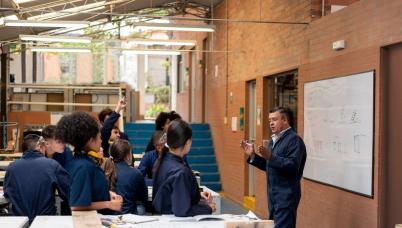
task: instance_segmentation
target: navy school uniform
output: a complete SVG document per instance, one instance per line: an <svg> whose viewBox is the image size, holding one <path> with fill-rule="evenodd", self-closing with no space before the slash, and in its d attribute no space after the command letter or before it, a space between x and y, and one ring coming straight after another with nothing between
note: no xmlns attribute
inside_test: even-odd
<svg viewBox="0 0 402 228"><path fill-rule="evenodd" d="M297 209L301 196L301 190L300 181L302 176L307 155L305 146L303 140L291 129L284 132L284 133L273 146L272 140L269 146L272 153L271 159L267 160L257 155L255 155L254 161L248 160L249 163L266 172L267 176L269 207L270 219L273 219L277 228L294 228L296 224Z"/></svg>
<svg viewBox="0 0 402 228"><path fill-rule="evenodd" d="M66 146L65 145L64 151L61 153L56 153L53 155L53 159L57 161L63 168L66 168L66 164L73 158L73 154L70 148Z"/></svg>
<svg viewBox="0 0 402 228"><path fill-rule="evenodd" d="M146 152L142 158L141 160L138 168L143 175L144 177L148 179L147 181L152 183L153 182L148 180L151 179L152 179L154 165L158 159L158 152L155 150L151 150L153 151ZM184 161L187 166L189 167L186 154L183 158Z"/></svg>
<svg viewBox="0 0 402 228"><path fill-rule="evenodd" d="M116 193L122 196L123 198L122 213L125 214L129 213L132 214L137 214L137 202L141 202L145 206L147 202L148 196L148 190L145 184L144 178L141 173L141 172L134 168L130 166L124 161L115 164L117 169L116 184Z"/></svg>
<svg viewBox="0 0 402 228"><path fill-rule="evenodd" d="M118 120L120 116L120 114L113 111L109 116L104 122L103 126L101 129L102 148L104 149L103 154L104 152L104 157L110 157L109 148L110 146L109 141L111 134L112 131L115 124ZM128 140L128 136L123 132L120 131L120 138L123 139Z"/></svg>
<svg viewBox="0 0 402 228"><path fill-rule="evenodd" d="M70 207L86 207L90 206L92 202L110 201L110 197L108 184L105 176L102 170L91 158L86 155L79 154L75 154L73 158L67 165L67 170L70 176L71 183L70 190ZM108 209L97 210L100 214L113 214L114 212Z"/></svg>
<svg viewBox="0 0 402 228"><path fill-rule="evenodd" d="M11 163L7 169L4 182L4 189L5 197L9 199L13 206L12 209L15 216L28 216L31 223L36 215L56 215L57 210L55 204L55 190L57 189L60 197L64 200L68 200L69 190L69 178L68 174L62 166L55 161L45 157L39 152L36 151L32 152L25 152L21 158Z"/></svg>
<svg viewBox="0 0 402 228"><path fill-rule="evenodd" d="M211 214L212 210L205 200L201 200L200 193L196 179L191 170L184 162L182 158L171 153L167 152L159 168L159 171L156 177L154 177L153 192L153 205L156 211L162 214L173 214L180 217L193 216L203 214Z"/></svg>

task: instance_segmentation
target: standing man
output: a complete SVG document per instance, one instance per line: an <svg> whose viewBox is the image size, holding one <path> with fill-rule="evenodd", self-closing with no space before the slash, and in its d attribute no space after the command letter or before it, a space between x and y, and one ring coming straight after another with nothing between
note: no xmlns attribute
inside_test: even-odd
<svg viewBox="0 0 402 228"><path fill-rule="evenodd" d="M272 133L271 140L267 146L259 146L256 152L254 149L254 145L242 140L240 146L249 157L248 163L266 172L267 174L267 181L268 197L269 201L268 206L270 217L275 223L275 228L292 228L296 227L296 221L297 209L301 196L301 192L300 181L302 176L307 155L305 146L303 141L293 130L290 123L292 115L289 109L281 107L273 108L269 113L269 123Z"/></svg>

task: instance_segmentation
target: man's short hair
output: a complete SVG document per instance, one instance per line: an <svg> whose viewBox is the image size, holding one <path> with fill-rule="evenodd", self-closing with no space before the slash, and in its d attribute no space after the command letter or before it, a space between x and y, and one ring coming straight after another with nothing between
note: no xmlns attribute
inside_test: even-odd
<svg viewBox="0 0 402 228"><path fill-rule="evenodd" d="M113 110L109 108L106 108L102 110L98 115L99 120L102 124L104 121L106 116L111 114L113 111Z"/></svg>
<svg viewBox="0 0 402 228"><path fill-rule="evenodd" d="M286 118L290 126L293 127L293 113L289 108L285 107L276 107L272 109L268 112L270 113L279 112L282 118Z"/></svg>
<svg viewBox="0 0 402 228"><path fill-rule="evenodd" d="M22 148L23 152L30 151L34 151L36 148L38 144L40 137L39 135L33 134L27 134L23 139Z"/></svg>
<svg viewBox="0 0 402 228"><path fill-rule="evenodd" d="M44 139L55 139L56 133L56 126L54 125L49 125L45 127L42 131L41 135L42 135Z"/></svg>

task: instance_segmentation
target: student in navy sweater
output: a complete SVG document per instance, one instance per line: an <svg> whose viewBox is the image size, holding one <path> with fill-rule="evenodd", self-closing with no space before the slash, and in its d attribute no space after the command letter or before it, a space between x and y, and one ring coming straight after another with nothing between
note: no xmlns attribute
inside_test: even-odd
<svg viewBox="0 0 402 228"><path fill-rule="evenodd" d="M102 141L98 123L94 117L84 112L75 112L69 115L63 116L57 125L56 137L60 139L65 143L68 143L74 146L74 157L67 165L67 170L70 176L71 183L70 188L70 206L72 211L98 210L99 213L106 214L114 214L114 211L121 211L122 197L113 192L109 192L109 187L105 176L100 166L103 160L98 154Z"/></svg>
<svg viewBox="0 0 402 228"><path fill-rule="evenodd" d="M59 163L51 159L46 158L40 150L41 145L40 136L31 134L24 137L22 148L24 152L22 158L11 163L7 169L4 181L4 195L12 204L12 210L14 215L19 216L28 216L30 223L38 215L56 215L55 195L56 188L61 199L68 200L69 190L69 178L68 174Z"/></svg>
<svg viewBox="0 0 402 228"><path fill-rule="evenodd" d="M153 205L156 211L162 214L173 214L180 217L193 216L203 214L211 214L215 209L215 205L209 192L204 192L200 193L196 179L190 168L183 162L183 156L189 152L192 141L192 131L190 127L185 121L179 119L171 122L167 130L167 144L169 148L169 152L165 153L159 158L155 167L153 190Z"/></svg>
<svg viewBox="0 0 402 228"><path fill-rule="evenodd" d="M120 116L120 112L126 107L126 101L124 97L118 101L114 111L110 109L105 109L100 112L98 116L99 119L102 125L103 125L101 129L101 134L103 153L104 157L108 157L110 156L109 149L110 145L115 138L119 138L128 140L128 139L127 135L120 131L116 124ZM110 140L112 136L112 141L110 141Z"/></svg>
<svg viewBox="0 0 402 228"><path fill-rule="evenodd" d="M113 160L115 167L115 182L114 184L116 193L122 196L123 200L122 213L125 214L129 213L132 214L138 214L137 207L143 207L143 210L139 210L143 213L148 197L147 188L145 184L144 178L139 170L130 166L129 164L132 164L132 149L128 141L120 139L113 142L113 143L110 147L110 153L113 158ZM137 202L139 203L137 206Z"/></svg>

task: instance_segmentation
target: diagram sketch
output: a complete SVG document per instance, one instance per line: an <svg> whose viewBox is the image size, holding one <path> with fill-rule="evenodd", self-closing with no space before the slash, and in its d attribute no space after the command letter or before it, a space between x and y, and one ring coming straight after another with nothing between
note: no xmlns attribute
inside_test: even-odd
<svg viewBox="0 0 402 228"><path fill-rule="evenodd" d="M313 180L365 195L369 196L373 195L372 189L373 149L373 134L374 128L373 124L374 106L374 71L368 72L330 79L305 83L304 86L304 140L306 144L308 154L303 177Z"/></svg>

